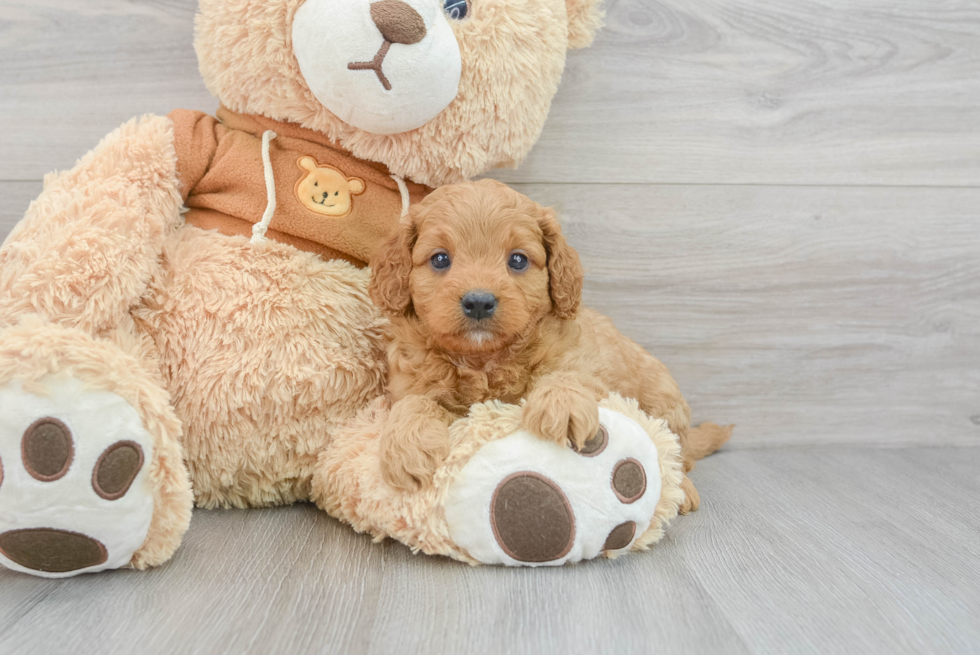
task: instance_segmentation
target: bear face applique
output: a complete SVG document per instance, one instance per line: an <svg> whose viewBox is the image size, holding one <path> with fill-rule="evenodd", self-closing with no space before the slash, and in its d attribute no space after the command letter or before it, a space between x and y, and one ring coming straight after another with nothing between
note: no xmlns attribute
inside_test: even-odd
<svg viewBox="0 0 980 655"><path fill-rule="evenodd" d="M362 179L355 177L349 178L341 171L333 166L321 165L313 158L307 156L299 159L297 165L308 173L296 184L296 195L304 207L323 215L333 217L344 217L351 213L353 206L353 196L359 195L365 192L366 186Z"/></svg>

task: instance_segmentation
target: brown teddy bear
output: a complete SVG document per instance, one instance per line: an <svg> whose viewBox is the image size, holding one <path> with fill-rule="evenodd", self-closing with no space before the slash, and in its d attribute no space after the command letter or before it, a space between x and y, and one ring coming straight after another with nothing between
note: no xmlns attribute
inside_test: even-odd
<svg viewBox="0 0 980 655"><path fill-rule="evenodd" d="M381 240L430 188L522 161L542 129L570 48L589 45L600 18L593 0L200 0L196 46L205 82L222 103L216 117L188 111L134 119L109 135L69 171L48 176L42 193L0 249L0 564L49 578L130 566L141 569L168 561L188 527L193 503L203 507L258 507L311 499L317 471L317 501L362 529L472 561L504 561L487 541L487 524L459 526L468 514L480 517L487 474L462 476L473 483L450 494L448 481L469 462L482 462L477 445L510 438L514 407L483 408L456 429L460 441L429 504L404 504L374 476L364 456L376 421L384 418L385 321L368 299L366 263ZM625 420L622 452L635 451L637 434L656 436L660 449L641 446L649 480L636 538L619 531L616 548L645 545L662 520L676 512L676 449L658 427L613 398L610 421ZM576 549L542 563L594 556L607 539L609 525L578 521ZM427 521L438 521L439 548L407 533L425 533ZM369 488L379 491L372 510L362 494ZM564 528L566 538L576 508L569 505ZM461 543L451 542L451 517ZM522 529L511 519L504 531Z"/></svg>

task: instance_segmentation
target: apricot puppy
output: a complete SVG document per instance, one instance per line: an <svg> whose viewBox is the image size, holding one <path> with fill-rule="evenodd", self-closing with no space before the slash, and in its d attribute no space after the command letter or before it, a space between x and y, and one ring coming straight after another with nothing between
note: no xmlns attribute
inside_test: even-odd
<svg viewBox="0 0 980 655"><path fill-rule="evenodd" d="M726 441L731 429L709 424L691 430L689 408L665 366L634 342L618 332L609 319L580 305L584 274L577 254L564 240L555 213L496 181L486 180L441 187L418 204L372 260L371 298L391 319L389 392L394 403L388 424L381 436L382 472L388 484L411 491L426 485L449 449L448 426L475 403L496 399L515 404L525 398L524 427L542 438L580 447L599 430L598 401L612 391L637 399L644 412L664 419L680 438L686 469ZM687 502L681 511L697 509L699 499L688 479L684 480Z"/></svg>

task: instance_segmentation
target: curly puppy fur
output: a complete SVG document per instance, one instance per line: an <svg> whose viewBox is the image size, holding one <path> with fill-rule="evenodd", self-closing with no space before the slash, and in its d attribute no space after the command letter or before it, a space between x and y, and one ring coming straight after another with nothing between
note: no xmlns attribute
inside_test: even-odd
<svg viewBox="0 0 980 655"><path fill-rule="evenodd" d="M691 470L695 459L708 455L729 439L731 429L711 424L690 428L690 409L665 366L617 330L609 319L580 306L584 274L577 253L565 242L555 213L500 183L486 179L440 188L418 204L373 260L371 298L392 320L392 340L388 350L392 415L381 436L382 473L393 487L414 490L429 484L434 471L448 450L449 424L476 403L494 399L510 403L525 401L523 427L543 438L580 446L598 431L598 402L612 391L637 400L644 413L664 418L680 440L686 470ZM460 299L473 290L493 294L497 304L492 316L477 321L465 315ZM687 497L681 512L696 510L700 499L687 477L681 482ZM517 271L508 264L515 253L526 257L527 267ZM439 270L431 262L435 254L449 256L449 266Z"/></svg>

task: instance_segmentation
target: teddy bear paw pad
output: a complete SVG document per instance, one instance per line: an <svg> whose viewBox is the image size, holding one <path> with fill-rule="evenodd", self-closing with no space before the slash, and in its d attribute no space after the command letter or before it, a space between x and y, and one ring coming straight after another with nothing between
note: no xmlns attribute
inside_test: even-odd
<svg viewBox="0 0 980 655"><path fill-rule="evenodd" d="M649 435L639 424L622 414L603 408L600 413L601 430L579 450L560 446L522 430L485 445L467 462L450 489L446 504L446 517L453 540L473 558L485 564L528 565L556 565L593 558L604 552L626 550L649 526L660 498L661 484L658 453Z"/></svg>
<svg viewBox="0 0 980 655"><path fill-rule="evenodd" d="M30 393L14 382L0 389L0 563L8 568L45 577L64 577L126 566L147 536L153 511L153 492L147 469L153 453L152 439L134 409L118 395L84 388L78 380L44 380L45 394Z"/></svg>

